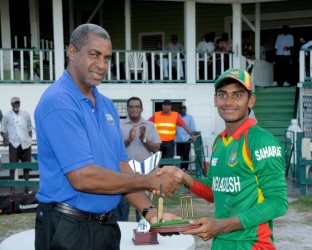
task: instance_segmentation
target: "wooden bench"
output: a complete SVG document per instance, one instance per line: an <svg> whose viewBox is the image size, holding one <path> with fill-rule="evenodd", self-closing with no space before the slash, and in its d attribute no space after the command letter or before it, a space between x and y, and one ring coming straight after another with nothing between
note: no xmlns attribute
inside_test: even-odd
<svg viewBox="0 0 312 250"><path fill-rule="evenodd" d="M38 162L15 162L13 163L2 163L1 168L1 170L24 169L31 169L29 170L34 171L38 170ZM11 187L15 186L20 187L38 187L39 185L39 180L35 179L36 180L0 180L0 186Z"/></svg>
<svg viewBox="0 0 312 250"><path fill-rule="evenodd" d="M33 171L38 170L38 162L15 162L11 163L2 163L2 165L1 169L9 170L14 169L29 169Z"/></svg>
<svg viewBox="0 0 312 250"><path fill-rule="evenodd" d="M171 158L163 158L161 159L160 160L159 165L172 165L178 167L180 167L181 161L181 159Z"/></svg>

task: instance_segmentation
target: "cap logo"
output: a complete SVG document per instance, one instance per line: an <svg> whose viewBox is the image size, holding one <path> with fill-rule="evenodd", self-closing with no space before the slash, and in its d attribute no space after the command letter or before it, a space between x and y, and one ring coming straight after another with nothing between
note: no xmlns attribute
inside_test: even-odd
<svg viewBox="0 0 312 250"><path fill-rule="evenodd" d="M239 70L234 69L232 70L231 70L230 74L232 74L236 77L240 77L241 73L241 71Z"/></svg>
<svg viewBox="0 0 312 250"><path fill-rule="evenodd" d="M230 69L222 73L221 76L217 79L215 83L215 87L217 87L220 83L224 81L224 79L231 78L236 80L242 84L245 88L253 93L254 93L254 87L250 76L246 71L238 69Z"/></svg>

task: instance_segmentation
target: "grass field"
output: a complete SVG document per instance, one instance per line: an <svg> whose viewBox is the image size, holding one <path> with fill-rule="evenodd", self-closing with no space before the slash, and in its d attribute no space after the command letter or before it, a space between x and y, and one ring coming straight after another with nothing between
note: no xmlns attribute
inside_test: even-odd
<svg viewBox="0 0 312 250"><path fill-rule="evenodd" d="M312 197L300 197L295 201L289 203L289 214L279 218L275 223L277 232L286 229L286 226L291 223L295 223L297 224L290 228L292 234L294 234L304 227L308 226L309 231L312 224ZM34 228L35 224L35 213L24 213L20 214L0 215L0 242L11 235L25 230ZM172 197L166 197L164 200L164 211L172 212L181 215L180 202L180 198L190 194L184 189L178 192ZM213 216L214 208L213 204L211 204L197 197L193 197L193 205L196 218L211 216ZM210 242L203 241L197 237L195 237L196 245L196 250L209 249ZM287 238L283 238L284 233L280 232L281 236L277 235L277 241L286 244L285 248L281 247L277 249L293 249L291 248L287 248ZM135 221L135 213L133 208L131 208L130 215L130 221ZM306 235L300 232L300 236L304 237L307 242L310 238L310 233L305 231ZM309 249L299 247L295 249ZM298 218L303 218L300 222ZM295 218L294 222L290 221ZM157 204L157 200L153 201Z"/></svg>

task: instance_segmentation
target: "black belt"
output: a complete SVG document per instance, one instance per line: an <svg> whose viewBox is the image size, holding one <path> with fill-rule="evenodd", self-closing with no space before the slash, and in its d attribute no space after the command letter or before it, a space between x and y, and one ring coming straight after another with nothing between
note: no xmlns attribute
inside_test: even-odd
<svg viewBox="0 0 312 250"><path fill-rule="evenodd" d="M98 222L99 224L103 224L112 218L114 214L114 212L112 211L105 213L101 214L85 212L75 208L65 203L53 203L52 209L55 211L65 214L73 216L78 218L83 219L90 221L92 220Z"/></svg>

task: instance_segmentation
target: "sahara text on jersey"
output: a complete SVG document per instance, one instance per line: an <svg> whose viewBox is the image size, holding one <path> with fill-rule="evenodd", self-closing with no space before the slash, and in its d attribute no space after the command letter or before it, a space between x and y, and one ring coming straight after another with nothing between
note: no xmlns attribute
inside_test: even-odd
<svg viewBox="0 0 312 250"><path fill-rule="evenodd" d="M268 146L266 147L265 147L255 151L255 155L257 160L259 161L266 158L273 157L280 157L282 156L281 151L281 147L279 146Z"/></svg>

